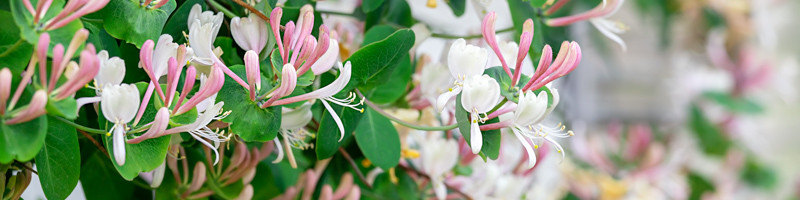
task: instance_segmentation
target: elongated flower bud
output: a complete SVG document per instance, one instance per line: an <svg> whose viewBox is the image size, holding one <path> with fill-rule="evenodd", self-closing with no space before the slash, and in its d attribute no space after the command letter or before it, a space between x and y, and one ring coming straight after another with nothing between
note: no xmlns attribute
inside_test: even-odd
<svg viewBox="0 0 800 200"><path fill-rule="evenodd" d="M285 64L282 69L281 83L278 89L274 91L272 97L262 105L262 108L265 108L269 106L274 102L279 99L292 93L296 87L297 79L297 75L293 65L291 64Z"/></svg>
<svg viewBox="0 0 800 200"><path fill-rule="evenodd" d="M27 107L22 111L18 113L11 119L5 122L6 124L11 125L26 122L34 119L46 113L44 108L47 103L47 93L43 90L38 90L34 95Z"/></svg>
<svg viewBox="0 0 800 200"><path fill-rule="evenodd" d="M186 103L186 104L181 106L174 115L179 115L185 113L193 108L202 101L215 94L221 89L224 82L224 75L220 66L212 66L212 70L207 83L190 99Z"/></svg>
<svg viewBox="0 0 800 200"><path fill-rule="evenodd" d="M255 97L258 90L260 90L261 84L260 65L258 56L256 51L248 50L245 54L244 59L247 78L248 83L250 92L250 97L252 101L255 101Z"/></svg>
<svg viewBox="0 0 800 200"><path fill-rule="evenodd" d="M267 31L267 26L265 22L255 15L256 14L251 13L248 17L244 18L234 17L231 21L230 26L231 30L231 34L238 45L243 49L247 51L254 51L258 53L262 51L267 42L267 34L264 33Z"/></svg>
<svg viewBox="0 0 800 200"><path fill-rule="evenodd" d="M169 108L165 107L160 108L155 117L149 130L140 136L136 138L127 141L127 143L132 144L137 144L147 139L156 138L162 136L166 129L169 124Z"/></svg>
<svg viewBox="0 0 800 200"><path fill-rule="evenodd" d="M80 76L73 77L58 89L57 94L55 100L63 99L72 95L78 90L84 86L92 80L99 71L99 61L96 55L91 53L87 50L85 50L81 53L80 62L80 68L77 73Z"/></svg>
<svg viewBox="0 0 800 200"><path fill-rule="evenodd" d="M0 115L4 115L6 110L6 104L8 99L10 95L11 83L12 79L12 75L9 69L7 68L3 68L0 72Z"/></svg>
<svg viewBox="0 0 800 200"><path fill-rule="evenodd" d="M36 50L36 55L39 61L39 76L41 84L42 86L47 85L47 71L46 67L47 61L47 53L49 49L50 38L49 34L45 32L45 33L41 34L41 35L38 42Z"/></svg>

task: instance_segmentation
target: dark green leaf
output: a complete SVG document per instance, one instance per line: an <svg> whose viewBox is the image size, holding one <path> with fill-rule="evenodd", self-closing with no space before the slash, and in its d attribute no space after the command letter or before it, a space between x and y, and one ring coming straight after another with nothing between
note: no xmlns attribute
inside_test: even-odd
<svg viewBox="0 0 800 200"><path fill-rule="evenodd" d="M693 172L690 172L687 177L687 180L689 184L691 191L689 198L691 200L697 200L702 199L703 195L707 192L711 192L715 191L715 189L711 182L706 179L698 174Z"/></svg>
<svg viewBox="0 0 800 200"><path fill-rule="evenodd" d="M21 74L32 55L33 47L30 43L25 42L20 36L20 31L17 26L9 25L0 26L0 66L5 67L9 67L13 74ZM7 22L13 20L12 13L0 9L0 20ZM13 50L2 56L2 54L13 47Z"/></svg>
<svg viewBox="0 0 800 200"><path fill-rule="evenodd" d="M366 1L362 1L362 8L364 12L371 12L377 9L378 8L383 4L385 0L368 0Z"/></svg>
<svg viewBox="0 0 800 200"><path fill-rule="evenodd" d="M214 42L214 46L218 46L219 47L223 50L223 54L220 56L226 65L239 65L244 64L243 61L243 57L239 56L236 50L238 49L233 46L233 42L232 38L221 36L216 38Z"/></svg>
<svg viewBox="0 0 800 200"><path fill-rule="evenodd" d="M396 130L389 119L381 115L376 111L370 108L366 108L360 122L355 131L355 139L361 151L371 162L385 170L395 167L398 163L400 158L400 139Z"/></svg>
<svg viewBox="0 0 800 200"><path fill-rule="evenodd" d="M38 173L43 192L48 199L66 199L77 185L80 176L81 162L80 153L77 135L75 128L65 123L48 116L48 133L45 139L45 144L35 159Z"/></svg>
<svg viewBox="0 0 800 200"><path fill-rule="evenodd" d="M769 190L774 189L777 183L778 178L775 171L768 166L757 162L752 156L746 160L745 165L741 173L742 179L748 184L757 188L765 189Z"/></svg>
<svg viewBox="0 0 800 200"><path fill-rule="evenodd" d="M397 30L393 27L388 25L378 25L371 28L364 34L364 38L361 47L371 44L375 42L380 41L386 38L396 31Z"/></svg>
<svg viewBox="0 0 800 200"><path fill-rule="evenodd" d="M104 18L104 27L108 33L116 38L121 39L129 43L136 45L140 49L142 45L146 40L157 40L160 35L169 15L174 11L177 5L174 1L170 1L163 6L157 9L152 9L140 6L138 1L124 0L114 0L109 2L103 9L97 12L102 14Z"/></svg>
<svg viewBox="0 0 800 200"><path fill-rule="evenodd" d="M533 38L529 52L530 57L535 59L539 57L541 53L542 47L544 47L544 36L545 26L543 26L543 20L539 20L536 12L531 5L531 4L522 0L508 0L508 5L511 13L512 19L515 29L514 40L518 40L520 35L522 34L522 30L525 20L529 19L533 19L534 27L534 34Z"/></svg>
<svg viewBox="0 0 800 200"><path fill-rule="evenodd" d="M317 136L315 148L317 157L317 159L323 159L331 157L336 153L342 142L347 139L356 128L362 116L361 112L350 108L341 106L331 103L329 103L332 108L341 120L345 131L344 139L340 142L340 132L338 127L333 118L327 109L322 114L322 118L320 121L319 129Z"/></svg>
<svg viewBox="0 0 800 200"><path fill-rule="evenodd" d="M702 112L696 105L692 105L690 113L689 122L691 128L693 132L698 139L701 147L705 153L718 156L724 156L731 144L731 141L723 135L719 128L712 123Z"/></svg>
<svg viewBox="0 0 800 200"><path fill-rule="evenodd" d="M172 14L166 22L163 28L163 33L171 35L176 43L182 43L187 42L183 34L185 32L188 34L189 29L187 20L192 7L196 4L199 4L203 10L209 10L204 0L187 0L180 5Z"/></svg>
<svg viewBox="0 0 800 200"><path fill-rule="evenodd" d="M409 29L402 29L397 31L385 39L366 46L357 51L347 60L351 62L353 69L351 82L356 82L365 83L375 78L377 74L384 70L389 70L406 55L413 44L414 38L414 33ZM377 84L382 81L374 80Z"/></svg>
<svg viewBox="0 0 800 200"><path fill-rule="evenodd" d="M254 141L265 142L271 140L276 137L280 127L282 106L273 106L263 109L257 103L250 100L249 95L249 91L238 84L230 78L226 78L224 86L219 92L217 97L217 101L225 102L223 106L223 110L233 111L227 117L222 119L222 121L229 123L231 132L236 134L246 141ZM243 65L237 65L229 67L232 71L241 77L245 77L245 70ZM262 90L267 90L271 89L270 84L262 84Z"/></svg>
<svg viewBox="0 0 800 200"><path fill-rule="evenodd" d="M5 120L0 119L0 163L9 163L13 160L17 160L23 162L31 160L39 152L43 145L47 134L47 117L43 116L39 117L27 122L13 125L9 125L5 124Z"/></svg>
<svg viewBox="0 0 800 200"><path fill-rule="evenodd" d="M389 76L379 75L377 77L385 77L386 82L373 87L371 89L367 88L361 88L367 98L374 103L385 104L394 102L405 94L407 86L411 79L413 72L413 67L411 64L411 59L407 56L394 67L395 69L389 73L386 71L380 72Z"/></svg>
<svg viewBox="0 0 800 200"><path fill-rule="evenodd" d="M493 160L497 159L499 155L500 146L501 138L501 133L499 129L494 130L482 131L483 143L480 153L481 157L487 157ZM458 125L459 130L462 136L466 140L467 144L470 144L470 132L471 128L470 123L469 114L461 105L461 93L456 98L456 118ZM494 119L487 121L484 123L480 123L480 125L492 123L499 122L499 118L494 118Z"/></svg>
<svg viewBox="0 0 800 200"><path fill-rule="evenodd" d="M83 164L81 168L80 179L84 194L88 200L115 199L130 199L136 186L131 182L125 180L118 174L107 156L98 151L91 155Z"/></svg>
<svg viewBox="0 0 800 200"><path fill-rule="evenodd" d="M447 0L446 2L453 12L454 15L456 16L460 16L464 14L466 6L466 0Z"/></svg>

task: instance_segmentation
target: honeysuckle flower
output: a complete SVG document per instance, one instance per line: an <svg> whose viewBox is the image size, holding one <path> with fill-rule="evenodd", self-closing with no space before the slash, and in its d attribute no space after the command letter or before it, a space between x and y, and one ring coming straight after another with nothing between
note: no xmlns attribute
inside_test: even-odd
<svg viewBox="0 0 800 200"><path fill-rule="evenodd" d="M70 78L63 84L58 88L54 90L51 94L55 94L55 100L60 100L71 96L80 89L82 88L93 79L98 72L100 67L99 64L99 60L96 54L92 51L94 50L91 44L89 44L90 49L86 49L81 52L79 60L80 60L80 67L76 73L81 75L79 76L74 76Z"/></svg>
<svg viewBox="0 0 800 200"><path fill-rule="evenodd" d="M548 93L543 91L536 95L532 91L520 92L519 104L514 112L514 119L510 127L516 137L524 147L528 155L528 159L527 168L532 168L536 163L536 156L533 151L539 147L536 141L544 140L552 144L561 155L563 160L565 156L562 146L554 138L565 138L575 135L571 130L564 132L565 126L559 123L556 127L545 126L542 122L550 113L555 108L559 101L558 91L554 88L550 88L553 97L552 102L552 106L548 107ZM532 142L533 148L531 146Z"/></svg>
<svg viewBox="0 0 800 200"><path fill-rule="evenodd" d="M245 53L244 60L246 72L246 78L248 83L251 102L256 100L256 93L260 90L261 86L261 80L259 59L256 51L249 50ZM293 66L291 70L294 70Z"/></svg>
<svg viewBox="0 0 800 200"><path fill-rule="evenodd" d="M522 91L531 90L536 90L558 78L566 75L576 68L580 62L582 55L580 47L575 41L571 42L563 41L559 53L553 62L552 60L552 48L547 44L543 49L539 64L530 80L522 89Z"/></svg>
<svg viewBox="0 0 800 200"><path fill-rule="evenodd" d="M512 42L507 43L503 42L498 43L494 26L496 18L496 12L489 12L484 18L482 22L482 33L484 39L494 52L508 76L512 78L511 85L515 85L521 76L522 72L522 62L526 57L532 41L533 35L533 22L530 18L525 21L523 25L523 32L520 37L520 44L518 45ZM515 67L513 73L511 72L509 62L515 63Z"/></svg>
<svg viewBox="0 0 800 200"><path fill-rule="evenodd" d="M118 57L114 57L110 58L107 51L103 50L97 54L99 61L100 68L97 74L94 78L94 86L98 92L98 94L101 94L101 89L106 85L116 85L121 84L123 79L125 75L125 70L126 70L124 61Z"/></svg>
<svg viewBox="0 0 800 200"><path fill-rule="evenodd" d="M284 64L292 64L296 69L298 77L302 75L307 71L311 70L317 75L327 71L337 62L339 50L338 42L329 36L330 32L325 25L320 26L319 41L311 33L314 23L313 8L310 4L301 7L297 22L297 28L294 21L290 21L285 25L283 37L281 37L280 30L280 23L283 12L281 8L275 8L271 13L269 22L278 45L278 49Z"/></svg>
<svg viewBox="0 0 800 200"><path fill-rule="evenodd" d="M243 87L247 88L248 84L234 73L218 58L219 50L214 48L213 44L217 36L219 30L222 24L223 16L221 12L214 14L213 12L209 11L202 12L202 8L199 4L195 4L190 11L187 22L189 27L188 41L191 47L193 55L191 62L203 73L205 73L207 68L216 65L221 68L223 72L232 78Z"/></svg>
<svg viewBox="0 0 800 200"><path fill-rule="evenodd" d="M109 132L113 134L112 143L114 156L115 160L118 165L123 165L125 162L126 153L125 148L125 133L128 129L127 124L129 122L135 117L140 100L139 97L139 91L135 85L125 84L119 85L106 85L103 90L104 94L101 101L101 109L104 116L108 121L114 124L109 131Z"/></svg>
<svg viewBox="0 0 800 200"><path fill-rule="evenodd" d="M443 93L448 91L448 89L455 79L451 77L442 78L442 74L446 74L449 73L448 68L444 65L440 63L430 63L423 66L420 74L415 74L415 78L420 82L418 88L420 88L422 97L431 103L434 103L439 95Z"/></svg>
<svg viewBox="0 0 800 200"><path fill-rule="evenodd" d="M552 18L545 21L548 26L565 26L580 21L587 20L605 36L621 46L624 52L627 48L625 43L617 34L624 33L628 28L620 22L609 20L607 18L616 13L621 7L625 0L604 0L602 3L593 9L586 12L574 15L556 18Z"/></svg>
<svg viewBox="0 0 800 200"><path fill-rule="evenodd" d="M266 22L261 19L257 16L251 12L247 17L243 18L235 17L231 19L230 27L233 38L238 45L243 49L247 51L255 51L257 55L263 50L267 42L267 27Z"/></svg>
<svg viewBox="0 0 800 200"><path fill-rule="evenodd" d="M487 75L470 77L463 85L463 89L461 99L461 105L466 111L470 113L470 122L471 126L470 141L470 145L473 153L477 154L480 150L482 146L482 136L478 122L485 122L487 116L485 114L495 107L500 98L500 86L495 80Z"/></svg>
<svg viewBox="0 0 800 200"><path fill-rule="evenodd" d="M351 73L352 67L349 61L342 66L340 62L340 75L332 82L328 85L317 90L304 94L275 101L272 105L283 105L296 102L314 99L322 100L321 102L329 114L331 115L338 127L340 132L340 142L343 138L345 133L344 127L341 120L329 103L333 103L340 106L346 107L363 112L363 108L358 108L356 107L364 103L363 97L358 103L352 103L358 98L353 92L349 93L348 97L344 99L338 99L332 96L341 91L349 82L352 72Z"/></svg>
<svg viewBox="0 0 800 200"><path fill-rule="evenodd" d="M52 57L51 74L48 86L48 91L51 92L55 89L55 86L62 74L69 78L73 76L67 76L69 74L63 74L68 68L72 62L71 59L74 54L80 46L82 44L87 40L89 32L85 29L81 29L76 32L66 50L66 52L62 44L56 44L52 52ZM43 32L42 37L47 34Z"/></svg>
<svg viewBox="0 0 800 200"><path fill-rule="evenodd" d="M178 49L180 45L174 42L172 37L168 34L164 34L159 37L157 42L154 46L154 50L150 50L153 46L148 45L147 48L143 45L141 50L147 52L152 52L151 59L144 59L140 60L139 66L144 69L149 70L143 62L150 62L149 68L152 68L150 73L152 73L155 78L156 83L163 76L167 74L168 68L168 61L170 57L176 58L176 59L186 56L184 55L178 55ZM178 62L180 65L186 62ZM149 49L145 51L145 48Z"/></svg>
<svg viewBox="0 0 800 200"><path fill-rule="evenodd" d="M446 188L444 183L445 175L457 164L459 156L458 155L458 141L451 139L444 139L441 135L431 134L427 134L423 132L416 132L411 134L416 144L418 144L420 156L418 162L419 166L422 172L424 172L430 177L432 186L434 190L435 194L438 199L444 199L446 192Z"/></svg>
<svg viewBox="0 0 800 200"><path fill-rule="evenodd" d="M290 164L293 168L297 167L296 161L291 148L295 148L303 150L309 148L313 148L313 145L306 142L307 137L314 138L315 134L309 132L302 128L311 121L313 116L310 109L313 104L307 102L299 107L293 109L285 107L282 108L281 128L280 132L283 139L283 145L276 136L274 141L278 151L278 158L272 162L277 163L283 159L284 151L289 160Z"/></svg>
<svg viewBox="0 0 800 200"><path fill-rule="evenodd" d="M459 94L465 81L472 76L480 76L484 72L487 61L488 55L485 49L472 45L468 45L464 39L458 39L452 44L448 53L448 68L452 77L455 81L454 86L449 91L442 94L437 98L436 106L438 111L442 111L445 105L450 99Z"/></svg>
<svg viewBox="0 0 800 200"><path fill-rule="evenodd" d="M11 125L26 122L32 120L41 116L46 113L45 108L45 104L46 106L48 100L46 92L42 90L38 90L33 96L26 108L23 108L23 110L13 115L11 119L10 119L5 122L7 125Z"/></svg>
<svg viewBox="0 0 800 200"><path fill-rule="evenodd" d="M22 2L25 7L31 16L33 16L33 23L40 27L45 31L55 30L62 27L83 16L101 9L110 1L108 0L95 0L73 1L68 1L59 13L42 24L39 23L44 17L54 0L42 0L38 1L35 9L29 0L23 0Z"/></svg>

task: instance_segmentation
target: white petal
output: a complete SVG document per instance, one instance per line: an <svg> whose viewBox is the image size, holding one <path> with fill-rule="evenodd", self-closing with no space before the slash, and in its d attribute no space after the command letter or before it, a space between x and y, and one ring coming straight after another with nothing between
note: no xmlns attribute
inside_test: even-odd
<svg viewBox="0 0 800 200"><path fill-rule="evenodd" d="M438 112L442 112L444 108L449 101L451 99L455 96L461 92L461 87L456 87L451 91L449 91L442 94L437 98L436 105L435 105Z"/></svg>
<svg viewBox="0 0 800 200"><path fill-rule="evenodd" d="M527 153L528 157L528 163L527 167L528 169L532 168L535 164L537 160L536 161L536 156L527 139L522 136L519 132L518 128L511 128L514 133L514 134L525 149Z"/></svg>
<svg viewBox="0 0 800 200"><path fill-rule="evenodd" d="M445 199L446 195L446 187L442 181L438 178L434 178L431 182L432 182L432 185L434 188L437 199L441 200Z"/></svg>
<svg viewBox="0 0 800 200"><path fill-rule="evenodd" d="M323 53L313 65L312 63L311 69L315 75L318 75L328 71L335 63L339 57L339 50L338 41L334 39L330 39L329 43L328 48L325 53Z"/></svg>
<svg viewBox="0 0 800 200"><path fill-rule="evenodd" d="M152 189L153 188L158 188L162 182L165 174L166 164L166 162L164 162L158 167L154 170L153 171L153 179L150 185Z"/></svg>
<svg viewBox="0 0 800 200"><path fill-rule="evenodd" d="M471 124L470 137L470 144L473 154L478 154L480 151L482 147L482 141L483 143L482 136L479 125L474 119Z"/></svg>
<svg viewBox="0 0 800 200"><path fill-rule="evenodd" d="M342 122L338 115L333 109L327 102L326 100L321 100L322 105L323 104L327 111L331 116L334 120L338 127L340 132L340 139L337 141L341 142L345 134L345 130Z"/></svg>
<svg viewBox="0 0 800 200"><path fill-rule="evenodd" d="M124 129L123 125L119 124L117 124L113 129L113 137L112 135L114 156L117 165L121 166L124 165L126 159L126 155Z"/></svg>
<svg viewBox="0 0 800 200"><path fill-rule="evenodd" d="M204 139L191 132L189 132L191 136L201 143L205 146L212 150L215 155L214 158L215 158L214 163L215 166L218 163L219 159L219 154L216 147Z"/></svg>
<svg viewBox="0 0 800 200"><path fill-rule="evenodd" d="M276 164L283 160L283 156L284 158L283 148L280 141L278 137L275 137L273 140L273 141L275 145L275 149L276 149L278 153L277 158L271 163Z"/></svg>
<svg viewBox="0 0 800 200"><path fill-rule="evenodd" d="M594 20L590 20L590 21L602 34L616 43L620 45L623 51L626 51L627 49L625 42L618 36L601 24L595 20L593 19Z"/></svg>

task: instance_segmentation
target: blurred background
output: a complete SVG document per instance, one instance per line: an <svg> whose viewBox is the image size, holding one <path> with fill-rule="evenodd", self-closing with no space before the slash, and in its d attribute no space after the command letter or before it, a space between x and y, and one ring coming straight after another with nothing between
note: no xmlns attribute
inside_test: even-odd
<svg viewBox="0 0 800 200"><path fill-rule="evenodd" d="M561 103L554 115L548 121L565 123L577 136L560 141L567 154L564 161L551 149L552 156L541 156L532 176L531 187L523 190L527 199L797 199L800 191L800 134L795 132L800 129L800 101L798 97L798 54L800 50L800 29L794 21L800 17L800 1L792 0L626 0L619 10L606 18L625 33L618 34L625 46L608 38L586 20L563 27L544 27L545 43L555 47L563 40L575 40L582 46L583 58L576 71L554 83L561 93ZM483 15L489 11L497 12L496 30L503 30L514 26L508 0L468 0L464 15L455 16L445 0L406 0L413 17L430 32L430 36L415 47L417 57L426 55L434 62L446 63L446 51L455 36L480 35ZM345 40L342 44L359 44L362 36L344 34L348 31L364 33L363 26L354 17L340 16L335 13L353 13L361 2L357 0L318 0L317 10L323 11L324 23L338 31ZM564 16L584 12L602 4L601 0L572 0L552 16ZM37 199L42 197L35 178L23 199ZM512 30L497 34L502 40L511 41L518 37ZM487 47L485 43L478 37L467 42ZM82 199L80 185L71 198ZM490 55L490 66L500 65L495 57ZM537 57L524 62L532 66Z"/></svg>

